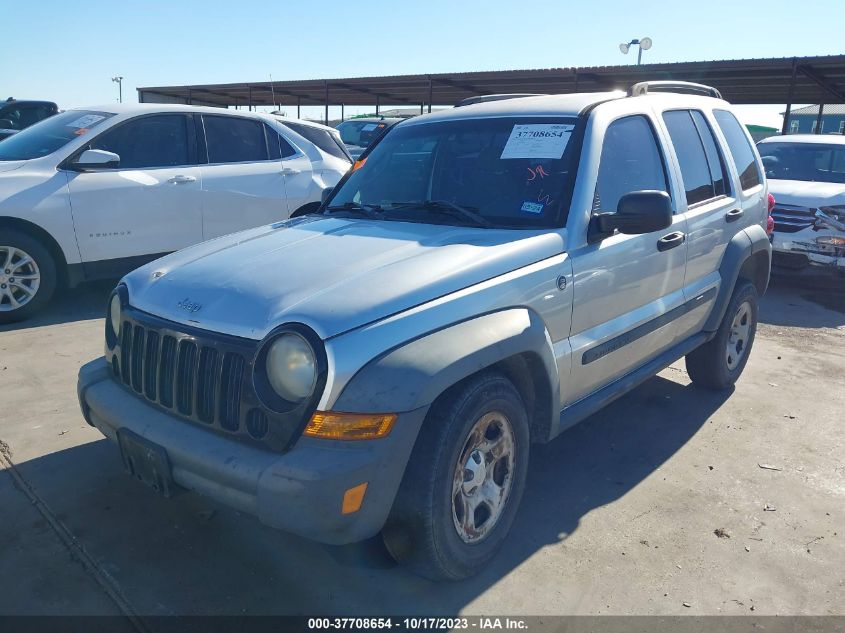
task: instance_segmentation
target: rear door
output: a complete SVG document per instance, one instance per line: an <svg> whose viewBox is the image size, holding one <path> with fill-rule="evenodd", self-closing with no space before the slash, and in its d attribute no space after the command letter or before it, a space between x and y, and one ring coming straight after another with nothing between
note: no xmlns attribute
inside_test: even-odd
<svg viewBox="0 0 845 633"><path fill-rule="evenodd" d="M199 169L196 165L196 145L190 118L186 114L171 113L140 116L118 124L102 133L83 149L102 149L120 155L120 164L115 168L106 168L88 172L68 172L68 185L75 229L83 262L137 258L128 263L139 263L146 256L171 252L195 243L202 241ZM85 270L91 276L102 274L122 274L121 262L113 262L114 270Z"/></svg>
<svg viewBox="0 0 845 633"><path fill-rule="evenodd" d="M279 136L258 119L235 116L203 114L201 118L201 134L205 142L205 155L201 157L206 163L202 166L202 198L203 238L208 239L287 218L289 214L286 200L285 177L279 151Z"/></svg>
<svg viewBox="0 0 845 633"><path fill-rule="evenodd" d="M686 338L699 330L715 300L719 282L718 269L728 242L742 218L741 208L735 194L725 158L713 133L713 123L703 111L692 109L663 111L661 117L667 131L679 170L678 177L684 188L684 198L679 201L679 209L687 222L687 265L684 286L690 309L679 321L679 335Z"/></svg>
<svg viewBox="0 0 845 633"><path fill-rule="evenodd" d="M673 310L683 304L683 283L686 255L686 244L681 237L662 241L671 247L660 246L662 238L686 231L685 218L676 214L673 226L650 234L636 235L614 234L597 243L587 244L571 253L575 277L572 325L572 373L567 384L561 385L565 403L571 404L645 363L675 342L677 325L671 317ZM659 190L671 193L667 169L651 119L642 113L618 118L609 124L604 135L593 199L593 213L616 211L619 199L627 193L643 190Z"/></svg>

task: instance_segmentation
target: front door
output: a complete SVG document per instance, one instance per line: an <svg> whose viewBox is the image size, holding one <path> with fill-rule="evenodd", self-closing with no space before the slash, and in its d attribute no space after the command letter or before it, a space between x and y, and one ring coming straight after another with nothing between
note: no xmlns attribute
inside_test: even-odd
<svg viewBox="0 0 845 633"><path fill-rule="evenodd" d="M207 164L202 166L202 195L203 237L207 239L274 222L288 217L283 166L279 153L277 134L259 120L242 117L219 115L203 115L202 119L207 149Z"/></svg>
<svg viewBox="0 0 845 633"><path fill-rule="evenodd" d="M174 251L202 240L199 169L196 165L192 127L187 116L182 114L157 114L138 117L116 125L95 138L85 149L101 149L119 154L120 160L118 167L86 172L68 172L68 184L74 225L82 260L87 263L86 272L94 276L87 268L95 261L114 268L112 274L121 274L121 260L127 260L127 265L135 265L148 256Z"/></svg>
<svg viewBox="0 0 845 633"><path fill-rule="evenodd" d="M571 253L574 272L574 300L571 341L572 349L572 374L561 388L564 405L571 404L638 367L670 346L675 341L676 325L668 316L684 302L683 287L686 253L685 241L674 234L685 233L685 220L676 215L673 226L653 233L638 235L615 234L597 243L587 244ZM660 190L669 192L666 170L652 125L646 116L636 115L617 119L608 126L603 144L595 192L593 211L616 211L619 200L626 193L642 190Z"/></svg>

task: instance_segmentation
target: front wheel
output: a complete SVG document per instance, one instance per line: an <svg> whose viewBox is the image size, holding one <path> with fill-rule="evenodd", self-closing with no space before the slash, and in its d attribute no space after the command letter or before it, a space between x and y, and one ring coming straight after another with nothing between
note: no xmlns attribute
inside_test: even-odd
<svg viewBox="0 0 845 633"><path fill-rule="evenodd" d="M473 378L442 397L432 408L424 423L382 535L388 550L397 561L410 567L412 571L434 580L458 580L475 574L498 552L510 530L524 490L529 452L529 434L528 419L522 399L510 381L497 373L486 373Z"/></svg>
<svg viewBox="0 0 845 633"><path fill-rule="evenodd" d="M0 323L10 323L28 318L43 308L50 300L55 291L57 283L57 270L55 260L49 251L36 239L28 234L13 230L3 230L0 234Z"/></svg>
<svg viewBox="0 0 845 633"><path fill-rule="evenodd" d="M686 366L692 382L711 389L721 390L732 386L740 376L748 360L756 332L758 313L758 295L755 287L751 282L742 281L737 284L722 321L713 339L698 348L686 356Z"/></svg>

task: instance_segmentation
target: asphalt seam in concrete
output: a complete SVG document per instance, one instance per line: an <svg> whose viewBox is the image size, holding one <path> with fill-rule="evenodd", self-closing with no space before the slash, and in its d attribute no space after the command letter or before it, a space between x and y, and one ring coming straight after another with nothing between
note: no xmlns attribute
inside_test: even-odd
<svg viewBox="0 0 845 633"><path fill-rule="evenodd" d="M75 560L79 562L85 571L100 587L139 633L151 633L142 621L136 610L122 592L117 582L100 566L68 528L52 511L46 503L18 471L14 463L9 445L0 438L0 466L10 474L16 487L28 498Z"/></svg>

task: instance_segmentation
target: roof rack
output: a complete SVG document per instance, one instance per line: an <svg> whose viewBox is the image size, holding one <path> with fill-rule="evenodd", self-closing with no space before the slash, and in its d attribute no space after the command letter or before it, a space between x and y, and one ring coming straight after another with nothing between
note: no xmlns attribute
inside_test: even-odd
<svg viewBox="0 0 845 633"><path fill-rule="evenodd" d="M669 92L687 94L698 94L715 98L722 99L722 95L716 88L701 84L683 81L663 80L656 81L646 81L637 83L631 86L628 92L628 96L637 96L646 95L652 92Z"/></svg>
<svg viewBox="0 0 845 633"><path fill-rule="evenodd" d="M517 93L515 94L492 94L469 97L458 102L454 107L461 107L469 105L494 101L504 100L547 95L535 93Z"/></svg>

